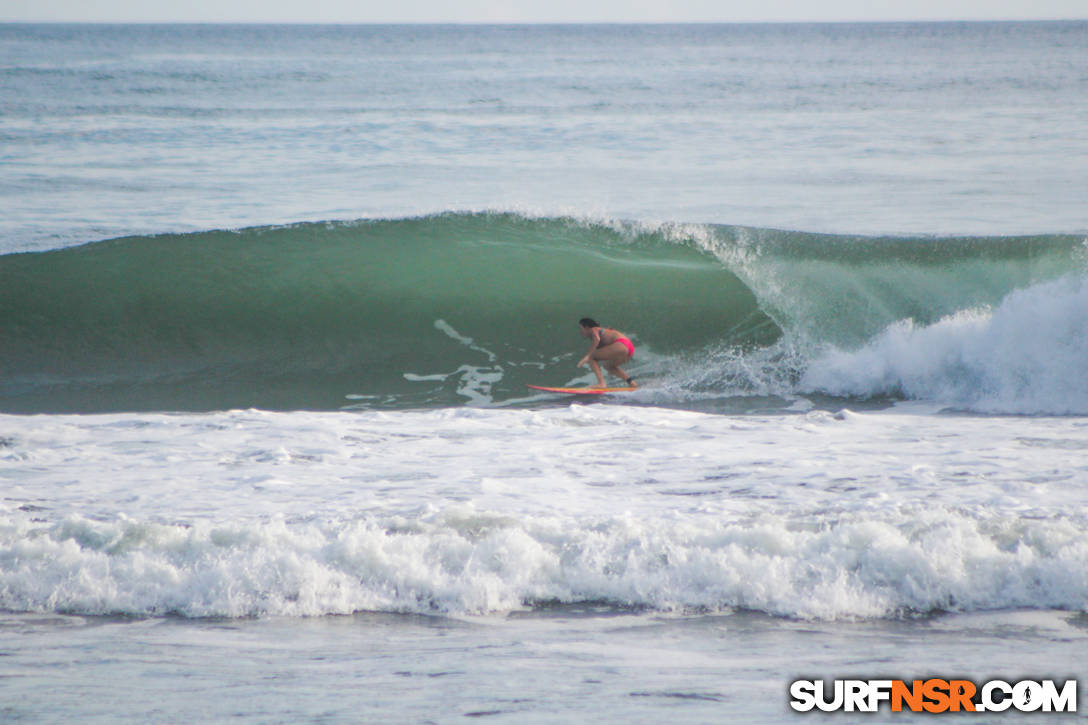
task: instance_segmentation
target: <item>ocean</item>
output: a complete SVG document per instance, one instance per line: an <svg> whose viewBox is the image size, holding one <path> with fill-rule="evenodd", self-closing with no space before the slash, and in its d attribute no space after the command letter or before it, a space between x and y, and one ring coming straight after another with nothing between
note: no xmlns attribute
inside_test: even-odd
<svg viewBox="0 0 1088 725"><path fill-rule="evenodd" d="M1020 23L507 26L0 25L0 720L7 722L729 722L791 722L808 717L790 706L793 680L1078 680L1082 714L1088 689L1088 21ZM525 387L593 384L576 322L590 315L633 339L635 393L567 398ZM1019 707L972 721L1084 721ZM904 723L932 719L884 704L878 713L842 717Z"/></svg>

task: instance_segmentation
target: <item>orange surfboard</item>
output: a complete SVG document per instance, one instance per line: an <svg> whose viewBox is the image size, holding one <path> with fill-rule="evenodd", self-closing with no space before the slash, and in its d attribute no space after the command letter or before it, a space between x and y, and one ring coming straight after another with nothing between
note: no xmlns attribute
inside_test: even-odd
<svg viewBox="0 0 1088 725"><path fill-rule="evenodd" d="M583 395L597 395L609 393L637 391L637 387L607 387L603 388L593 387L549 387L533 385L527 385L527 387L541 391L564 394Z"/></svg>

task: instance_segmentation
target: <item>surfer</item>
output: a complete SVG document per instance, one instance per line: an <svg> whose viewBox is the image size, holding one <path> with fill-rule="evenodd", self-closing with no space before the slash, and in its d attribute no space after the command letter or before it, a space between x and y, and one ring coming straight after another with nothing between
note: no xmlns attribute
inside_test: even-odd
<svg viewBox="0 0 1088 725"><path fill-rule="evenodd" d="M588 353L577 363L580 368L588 363L598 379L598 388L606 386L598 361L603 362L610 373L621 378L631 387L637 387L637 383L620 368L620 364L625 363L633 358L635 348L632 342L622 333L614 329L600 326L594 319L586 317L579 320L580 332L583 337L593 341Z"/></svg>

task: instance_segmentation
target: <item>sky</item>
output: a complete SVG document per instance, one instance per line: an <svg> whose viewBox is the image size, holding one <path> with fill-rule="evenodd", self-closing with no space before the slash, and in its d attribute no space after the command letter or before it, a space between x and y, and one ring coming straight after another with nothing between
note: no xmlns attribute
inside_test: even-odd
<svg viewBox="0 0 1088 725"><path fill-rule="evenodd" d="M1088 0L454 0L196 0L167 2L153 0L0 0L0 22L298 22L333 23L440 22L478 23L591 22L729 22L951 20L1088 19Z"/></svg>

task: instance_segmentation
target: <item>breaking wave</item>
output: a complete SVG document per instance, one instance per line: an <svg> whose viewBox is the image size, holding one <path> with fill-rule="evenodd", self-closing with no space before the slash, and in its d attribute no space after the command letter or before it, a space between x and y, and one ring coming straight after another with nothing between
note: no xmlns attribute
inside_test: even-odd
<svg viewBox="0 0 1088 725"><path fill-rule="evenodd" d="M1068 235L974 238L883 238L812 234L728 226L536 218L510 213L451 213L418 218L321 223L118 239L47 252L0 256L0 410L11 412L266 409L396 408L499 403L522 396L525 382L563 384L578 378L573 365L583 351L575 321L586 314L629 332L639 347L634 369L676 394L743 395L950 396L950 403L1006 412L1088 412L1086 358L1073 348L1051 356L1049 346L1082 340L1084 239ZM958 364L938 340L983 317L989 321L986 334L976 332ZM1050 295L1046 310L1030 301ZM982 372L971 359L991 365Z"/></svg>

